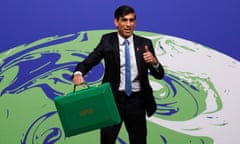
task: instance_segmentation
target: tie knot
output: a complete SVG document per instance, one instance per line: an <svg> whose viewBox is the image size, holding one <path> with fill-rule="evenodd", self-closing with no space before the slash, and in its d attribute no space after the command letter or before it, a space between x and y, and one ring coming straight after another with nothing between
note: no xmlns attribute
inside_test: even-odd
<svg viewBox="0 0 240 144"><path fill-rule="evenodd" d="M129 41L126 39L125 38L124 43L125 45L129 45Z"/></svg>

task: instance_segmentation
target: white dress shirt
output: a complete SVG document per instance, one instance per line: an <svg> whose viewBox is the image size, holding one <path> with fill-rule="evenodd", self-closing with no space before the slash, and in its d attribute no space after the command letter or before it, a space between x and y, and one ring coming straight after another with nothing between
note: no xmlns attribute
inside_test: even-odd
<svg viewBox="0 0 240 144"><path fill-rule="evenodd" d="M131 70L132 92L136 92L140 91L140 84L138 80L136 80L137 74L138 76L138 70L136 62L135 52L134 47L133 36L131 36L127 39L129 43L130 56L131 68ZM125 89L125 47L124 43L125 39L118 34L119 44L120 62L120 82L119 91L124 91Z"/></svg>

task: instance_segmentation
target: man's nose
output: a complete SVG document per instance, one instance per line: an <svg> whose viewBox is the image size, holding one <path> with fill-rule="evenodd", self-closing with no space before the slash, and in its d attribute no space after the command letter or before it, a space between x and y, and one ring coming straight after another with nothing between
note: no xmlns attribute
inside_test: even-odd
<svg viewBox="0 0 240 144"><path fill-rule="evenodd" d="M127 20L127 25L130 25L131 23L131 21L129 20Z"/></svg>

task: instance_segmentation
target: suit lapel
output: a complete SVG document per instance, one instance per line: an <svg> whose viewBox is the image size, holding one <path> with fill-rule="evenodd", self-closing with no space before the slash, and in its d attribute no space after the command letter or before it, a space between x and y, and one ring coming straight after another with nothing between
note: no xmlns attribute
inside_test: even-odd
<svg viewBox="0 0 240 144"><path fill-rule="evenodd" d="M144 51L143 46L142 48L138 41L136 37L135 36L133 37L134 43L134 48L136 60L138 70L139 74L141 73L142 65L142 55Z"/></svg>
<svg viewBox="0 0 240 144"><path fill-rule="evenodd" d="M119 47L119 43L117 35L117 33L114 33L112 41L113 49L115 57L114 55L115 59L115 61L117 65L117 68L118 66L120 70L120 60Z"/></svg>

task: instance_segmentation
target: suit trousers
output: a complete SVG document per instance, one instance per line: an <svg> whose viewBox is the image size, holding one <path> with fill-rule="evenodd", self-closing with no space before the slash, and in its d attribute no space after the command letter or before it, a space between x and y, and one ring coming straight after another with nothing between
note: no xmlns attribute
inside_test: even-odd
<svg viewBox="0 0 240 144"><path fill-rule="evenodd" d="M142 97L140 92L134 92L129 96L126 95L125 92L119 92L115 95L115 99L117 104L121 119L121 123L112 126L106 127L101 129L101 144L115 144L119 132L122 124L124 122L127 131L130 144L146 144L147 138L147 130L146 119L145 110Z"/></svg>

